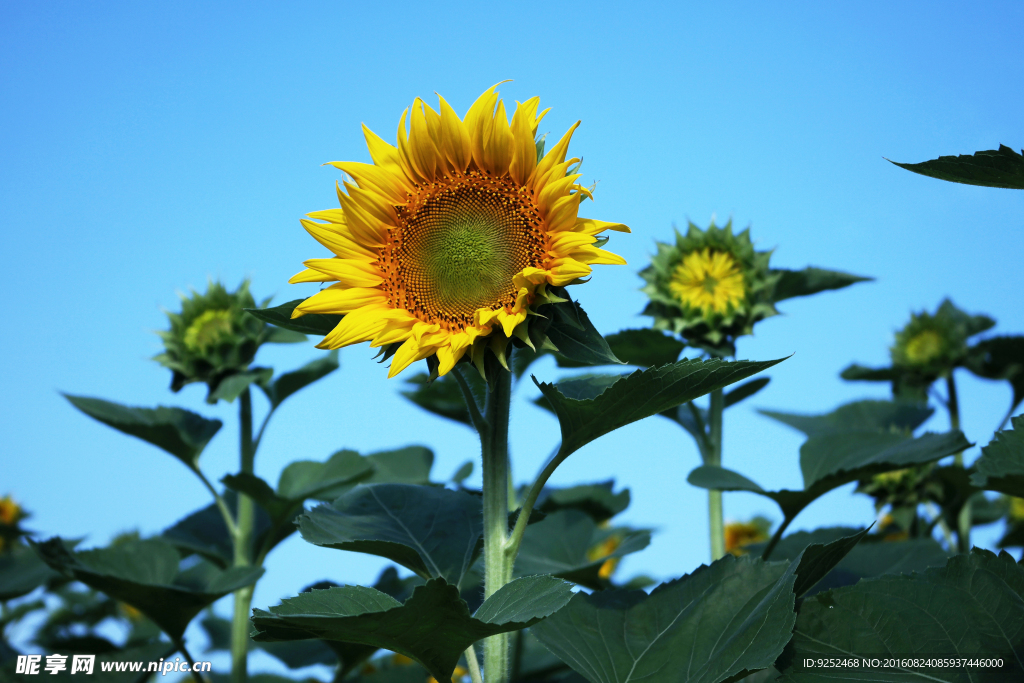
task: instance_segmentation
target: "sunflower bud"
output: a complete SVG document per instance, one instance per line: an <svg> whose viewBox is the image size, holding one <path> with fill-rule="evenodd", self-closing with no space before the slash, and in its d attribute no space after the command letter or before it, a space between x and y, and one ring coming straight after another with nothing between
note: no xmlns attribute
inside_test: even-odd
<svg viewBox="0 0 1024 683"><path fill-rule="evenodd" d="M691 223L685 236L677 231L675 245L658 243L658 253L652 258L651 265L639 273L647 283L642 289L651 299L643 314L654 318L654 327L680 335L693 345L718 355L732 355L735 337L752 333L754 323L777 313L772 300L773 289L780 276L769 270L770 251L755 252L747 229L734 236L731 220L722 227L716 226L713 221L706 231Z"/></svg>
<svg viewBox="0 0 1024 683"><path fill-rule="evenodd" d="M269 329L266 324L247 313L244 309L257 307L249 289L249 281L244 281L235 292L229 292L218 282L209 283L206 293L200 294L193 290L190 296L182 295L182 309L180 313L167 312L171 329L157 333L164 342L165 352L153 358L173 372L171 389L176 392L186 385L195 382L207 383L211 396L222 381L233 374L244 372L253 360L260 345L268 339Z"/></svg>
<svg viewBox="0 0 1024 683"><path fill-rule="evenodd" d="M912 372L932 381L951 372L953 368L963 364L968 353L967 338L992 326L995 322L984 316L971 316L958 309L947 299L940 305L935 314L924 312L912 314L911 319L903 329L896 333L895 344L890 348L893 367Z"/></svg>

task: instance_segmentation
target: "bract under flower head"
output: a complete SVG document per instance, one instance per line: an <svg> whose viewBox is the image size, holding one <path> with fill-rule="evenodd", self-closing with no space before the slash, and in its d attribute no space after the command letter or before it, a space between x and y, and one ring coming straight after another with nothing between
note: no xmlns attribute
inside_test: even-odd
<svg viewBox="0 0 1024 683"><path fill-rule="evenodd" d="M367 341L393 355L389 378L396 375L413 362L436 355L438 375L446 374L467 354L480 366L487 347L502 355L512 336L528 342L527 316L536 306L557 300L548 293L548 287L575 284L590 275L593 264L625 264L622 258L598 247L604 242L596 236L607 230L630 232L625 225L578 217L579 206L592 192L577 182L581 175L570 171L578 159L565 159L575 124L545 156L536 140L537 127L546 110L538 114L538 97L518 104L510 123L494 86L485 91L461 120L442 97L438 112L417 98L401 118L395 147L363 127L373 164L331 162L355 181L338 186L339 208L312 213L302 223L310 234L333 253L333 257L305 261L307 268L290 281L335 283L295 307L293 318L309 313L344 314L343 320L317 347L332 349Z"/></svg>
<svg viewBox="0 0 1024 683"><path fill-rule="evenodd" d="M182 309L180 313L166 312L170 322L170 330L157 332L165 345L165 352L153 358L173 371L171 389L176 392L189 383L206 382L212 394L222 380L233 374L245 371L253 360L259 346L268 338L271 328L243 310L257 306L249 290L249 283L245 280L235 292L228 292L220 283L210 282L205 295L194 291L189 295L181 295Z"/></svg>
<svg viewBox="0 0 1024 683"><path fill-rule="evenodd" d="M911 319L905 327L896 333L895 343L890 350L894 368L915 372L928 382L951 372L953 368L963 364L968 354L968 338L993 326L995 322L985 316L972 316L960 310L947 299L940 305L935 314L923 312L911 315Z"/></svg>
<svg viewBox="0 0 1024 683"><path fill-rule="evenodd" d="M734 337L751 333L756 322L777 313L771 297L778 275L770 271L768 266L771 252L755 252L747 230L733 235L731 220L721 227L712 222L706 231L690 222L685 236L677 231L675 244L657 243L658 251L647 268L639 273L647 283L643 290L651 300L643 313L654 318L654 327L681 335L691 343L722 355L732 353Z"/></svg>

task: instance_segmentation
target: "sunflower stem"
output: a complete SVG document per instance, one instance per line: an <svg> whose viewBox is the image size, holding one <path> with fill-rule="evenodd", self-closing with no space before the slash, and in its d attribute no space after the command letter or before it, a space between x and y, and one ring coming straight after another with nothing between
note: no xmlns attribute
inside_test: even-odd
<svg viewBox="0 0 1024 683"><path fill-rule="evenodd" d="M508 433L511 391L511 373L494 363L488 369L488 393L485 411L486 430L481 433L483 482L484 546L485 571L484 597L488 598L511 580L512 563L508 559L505 551L508 534ZM506 683L508 675L509 634L498 634L484 640L484 683Z"/></svg>
<svg viewBox="0 0 1024 683"><path fill-rule="evenodd" d="M232 683L245 683L247 679L247 658L249 643L249 610L253 593L253 585L238 589L234 594L234 606L231 633L231 656L232 660L231 677ZM246 494L237 493L236 532L234 539L234 567L250 566L252 559L252 537L255 515L254 503ZM242 473L253 474L256 443L253 438L252 399L248 387L240 396L240 469Z"/></svg>
<svg viewBox="0 0 1024 683"><path fill-rule="evenodd" d="M709 426L708 442L709 447L706 456L706 464L714 466L721 466L722 442L722 427L724 407L724 394L722 389L717 389L711 392L708 418ZM718 490L709 490L708 495L709 527L711 560L715 561L725 556L724 520L723 515L722 492Z"/></svg>
<svg viewBox="0 0 1024 683"><path fill-rule="evenodd" d="M476 654L474 646L471 644L465 651L464 656L466 657L467 667L471 677L472 683L483 683L482 674Z"/></svg>
<svg viewBox="0 0 1024 683"><path fill-rule="evenodd" d="M972 515L970 499L968 497L959 513L957 519L957 531L959 551L963 553L969 553L971 545L970 538L972 523ZM958 394L956 385L952 370L946 375L947 395L948 399L946 406L950 417L951 429L960 430L960 418ZM959 452L954 455L954 464L959 467L964 467L963 452Z"/></svg>

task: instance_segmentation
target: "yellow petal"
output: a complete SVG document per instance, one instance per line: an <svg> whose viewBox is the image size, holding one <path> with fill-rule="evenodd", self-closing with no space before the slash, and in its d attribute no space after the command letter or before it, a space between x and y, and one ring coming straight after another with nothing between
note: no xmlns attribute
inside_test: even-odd
<svg viewBox="0 0 1024 683"><path fill-rule="evenodd" d="M292 314L293 318L309 313L345 314L366 306L386 304L387 298L386 294L377 288L358 288L335 285L317 293L303 301L294 309Z"/></svg>
<svg viewBox="0 0 1024 683"><path fill-rule="evenodd" d="M472 152L469 134L465 125L446 101L439 96L441 110L440 114L442 126L442 136L445 155L447 159L457 173L465 173L472 158Z"/></svg>
<svg viewBox="0 0 1024 683"><path fill-rule="evenodd" d="M356 242L346 226L341 226L337 224L319 224L306 219L300 219L300 222L310 235L322 245L340 257L362 260L369 262L376 260L377 254L368 247Z"/></svg>
<svg viewBox="0 0 1024 683"><path fill-rule="evenodd" d="M349 197L362 209L387 227L398 226L398 219L393 205L377 193L371 190L363 189L345 182L345 188ZM341 194L339 189L339 202L341 202Z"/></svg>
<svg viewBox="0 0 1024 683"><path fill-rule="evenodd" d="M579 204L574 195L568 195L554 202L548 209L546 217L547 226L549 232L555 232L564 230L568 231L575 223L579 206Z"/></svg>
<svg viewBox="0 0 1024 683"><path fill-rule="evenodd" d="M607 230L629 233L631 232L630 228L620 223L613 223L592 219L578 217L572 230L575 232L582 232L588 234L595 235Z"/></svg>
<svg viewBox="0 0 1024 683"><path fill-rule="evenodd" d="M311 269L305 269L290 278L288 282L292 284L314 282L325 282L334 281L333 277Z"/></svg>
<svg viewBox="0 0 1024 683"><path fill-rule="evenodd" d="M417 320L414 316L403 310L404 316L395 316L388 320L384 326L378 333L371 344L371 348L377 348L408 339L412 334L413 327ZM403 309L394 309L397 311Z"/></svg>
<svg viewBox="0 0 1024 683"><path fill-rule="evenodd" d="M369 340L373 338L386 321L382 314L384 309L364 308L346 315L338 325L318 344L316 348L329 349L335 349Z"/></svg>
<svg viewBox="0 0 1024 683"><path fill-rule="evenodd" d="M348 259L313 259L303 262L308 267L331 276L340 283L350 287L375 287L383 281L383 276L375 265Z"/></svg>
<svg viewBox="0 0 1024 683"><path fill-rule="evenodd" d="M571 259L564 259L564 263L550 269L549 283L555 286L564 286L576 279L586 277L592 273L592 269L588 266Z"/></svg>
<svg viewBox="0 0 1024 683"><path fill-rule="evenodd" d="M398 149L384 141L364 124L362 125L368 149L375 166L395 174L403 174L402 166L400 162Z"/></svg>
<svg viewBox="0 0 1024 683"><path fill-rule="evenodd" d="M436 179L437 164L439 153L430 134L423 108L423 103L420 99L415 98L411 112L408 145L404 147L401 135L399 138L399 150L406 154L413 167L422 178L428 182L432 182Z"/></svg>
<svg viewBox="0 0 1024 683"><path fill-rule="evenodd" d="M538 163L534 173L534 176L541 177L547 173L553 166L564 162L565 158L572 135L581 122L577 121L563 136L559 143L548 152Z"/></svg>
<svg viewBox="0 0 1024 683"><path fill-rule="evenodd" d="M485 168L490 170L496 177L506 174L509 170L513 152L513 135L510 128L503 101L499 100L495 114L489 125L485 128L487 137L484 143Z"/></svg>
<svg viewBox="0 0 1024 683"><path fill-rule="evenodd" d="M592 246L583 246L573 251L569 254L576 260L589 265L603 264L612 265L626 265L625 259L617 254Z"/></svg>
<svg viewBox="0 0 1024 683"><path fill-rule="evenodd" d="M512 338L513 330L525 319L527 315L525 311L514 313L507 313L504 309L499 312L498 318L506 337Z"/></svg>
<svg viewBox="0 0 1024 683"><path fill-rule="evenodd" d="M412 363L432 355L436 350L432 347L421 347L415 338L411 337L402 344L393 357L387 378L392 378L398 374Z"/></svg>
<svg viewBox="0 0 1024 683"><path fill-rule="evenodd" d="M513 153L509 168L510 177L519 185L525 185L536 167L536 161L537 151L534 136L536 107L539 102L539 98L533 98L525 104L518 105L512 119L511 128Z"/></svg>
<svg viewBox="0 0 1024 683"><path fill-rule="evenodd" d="M480 169L489 169L484 149L487 129L491 126L493 119L493 114L498 97L495 91L497 83L481 95L471 106L465 117L465 126L470 138L472 157Z"/></svg>
<svg viewBox="0 0 1024 683"><path fill-rule="evenodd" d="M346 218L348 229L358 243L367 247L382 247L386 244L387 226L361 207L347 195L341 194L340 199Z"/></svg>
<svg viewBox="0 0 1024 683"><path fill-rule="evenodd" d="M373 165L356 162L329 162L329 164L349 175L362 187L375 191L396 205L404 205L408 200L409 188L405 176L397 165L394 171Z"/></svg>

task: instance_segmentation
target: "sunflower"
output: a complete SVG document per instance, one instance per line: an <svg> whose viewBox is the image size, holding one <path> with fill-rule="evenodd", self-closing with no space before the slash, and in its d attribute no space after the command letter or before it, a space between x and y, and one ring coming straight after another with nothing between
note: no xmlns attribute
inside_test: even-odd
<svg viewBox="0 0 1024 683"><path fill-rule="evenodd" d="M735 336L751 334L755 323L777 313L772 296L780 273L769 268L770 251L755 251L747 229L733 235L731 221L720 227L712 221L706 231L690 222L685 236L677 231L675 244L657 243L658 251L648 267L639 273L647 283L642 289L651 300L643 313L654 318L654 327L681 335L690 343L719 355L732 355Z"/></svg>
<svg viewBox="0 0 1024 683"><path fill-rule="evenodd" d="M630 232L625 225L578 217L580 202L592 196L572 168L579 160L565 157L577 121L547 155L536 138L538 124L548 110L538 113L538 97L518 104L510 122L494 85L480 96L461 120L442 97L438 112L417 98L400 119L396 147L388 144L364 126L364 133L373 163L330 162L353 180L336 187L340 208L311 213L301 221L307 232L335 256L305 261L306 268L289 282L334 282L293 309L293 318L309 313L344 314L342 321L318 344L318 348L334 349L366 341L392 355L391 378L416 361L436 355L438 375L446 374L466 355L481 368L487 347L501 357L513 336L529 344L527 318L538 306L562 300L548 289L578 283L591 274L593 264L626 264L622 258L600 248L606 239L597 236L607 230Z"/></svg>

